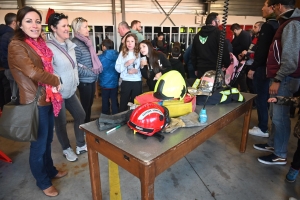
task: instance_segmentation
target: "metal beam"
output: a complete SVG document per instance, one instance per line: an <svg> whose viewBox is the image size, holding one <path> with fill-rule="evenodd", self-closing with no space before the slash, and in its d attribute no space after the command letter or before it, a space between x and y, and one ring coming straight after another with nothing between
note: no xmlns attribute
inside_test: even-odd
<svg viewBox="0 0 300 200"><path fill-rule="evenodd" d="M114 49L117 49L117 33L116 35L117 30L116 17L115 1L115 0L112 0L112 15L113 19L114 31L114 42L115 40L114 45L115 46Z"/></svg>
<svg viewBox="0 0 300 200"><path fill-rule="evenodd" d="M23 8L25 5L25 0L17 0L18 9Z"/></svg>
<svg viewBox="0 0 300 200"><path fill-rule="evenodd" d="M178 0L173 6L167 14L157 0L154 0L160 8L164 13L166 17L160 25L160 26L164 23L166 19L169 19L173 25L173 26L177 26L175 24L169 16L171 15L171 14L179 4L182 0Z"/></svg>
<svg viewBox="0 0 300 200"><path fill-rule="evenodd" d="M122 17L122 21L126 21L125 16L125 0L121 0L121 9Z"/></svg>

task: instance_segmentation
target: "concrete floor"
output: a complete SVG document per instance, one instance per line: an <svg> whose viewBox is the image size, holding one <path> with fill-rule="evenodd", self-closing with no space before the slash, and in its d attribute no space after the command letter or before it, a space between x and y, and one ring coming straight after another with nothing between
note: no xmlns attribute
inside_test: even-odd
<svg viewBox="0 0 300 200"><path fill-rule="evenodd" d="M257 143L266 142L266 139L249 135L248 140L247 149L245 153L239 153L239 147L241 136L243 117L240 117L175 164L156 178L155 185L155 199L160 200L251 200L286 200L291 196L300 199L300 178L297 179L295 183L289 183L285 181L285 177L298 141L291 135L289 145L288 164L285 166L270 166L262 164L257 161L257 157L267 154L253 149L252 144ZM28 160L29 156L29 143L22 143L0 138L0 149L4 152L13 160L12 164L7 163L0 161L0 200L26 200L39 199L37 200L50 199L35 185L35 181L30 171ZM52 154L55 165L58 169L70 171L67 176L61 179L53 180L53 184L60 192L58 196L51 199L66 200L77 200L92 199L88 161L87 154L80 155L78 161L74 162L69 162L63 157L61 147L55 134L52 146ZM122 200L127 200L140 199L140 183L138 179L126 171L119 167ZM108 160L99 154L100 163L102 191L104 200L110 199L109 194L108 169ZM93 107L92 117L97 119L101 110L101 98L95 100ZM72 147L75 148L75 141L73 129L73 123L68 123L69 138L71 142ZM250 126L256 125L257 120L256 110L253 110ZM296 118L292 120L292 126L295 126Z"/></svg>

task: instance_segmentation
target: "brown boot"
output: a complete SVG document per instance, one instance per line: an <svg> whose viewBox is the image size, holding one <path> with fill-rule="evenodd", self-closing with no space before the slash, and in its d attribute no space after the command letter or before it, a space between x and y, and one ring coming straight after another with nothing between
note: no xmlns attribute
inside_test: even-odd
<svg viewBox="0 0 300 200"><path fill-rule="evenodd" d="M58 195L58 192L56 188L52 185L53 186L51 186L48 188L44 190L43 191L45 195L50 197L54 197Z"/></svg>
<svg viewBox="0 0 300 200"><path fill-rule="evenodd" d="M58 171L57 175L54 177L56 179L61 178L67 175L68 173L68 171Z"/></svg>

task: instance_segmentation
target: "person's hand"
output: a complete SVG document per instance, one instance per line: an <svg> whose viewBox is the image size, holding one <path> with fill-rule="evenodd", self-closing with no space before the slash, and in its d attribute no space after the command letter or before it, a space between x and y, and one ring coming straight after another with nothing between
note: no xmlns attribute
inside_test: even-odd
<svg viewBox="0 0 300 200"><path fill-rule="evenodd" d="M130 74L137 74L138 73L138 69L132 68L133 69L128 69L127 73Z"/></svg>
<svg viewBox="0 0 300 200"><path fill-rule="evenodd" d="M268 101L269 103L276 102L277 102L277 98L276 98L272 97L274 98L269 98Z"/></svg>
<svg viewBox="0 0 300 200"><path fill-rule="evenodd" d="M148 65L146 58L145 60L141 60L140 64L141 66Z"/></svg>
<svg viewBox="0 0 300 200"><path fill-rule="evenodd" d="M130 59L132 60L128 60L125 64L125 67L127 67L133 64L135 60L136 59Z"/></svg>
<svg viewBox="0 0 300 200"><path fill-rule="evenodd" d="M161 77L162 73L160 72L156 74L153 80L157 80Z"/></svg>
<svg viewBox="0 0 300 200"><path fill-rule="evenodd" d="M255 71L249 70L247 76L249 79L253 79L253 78Z"/></svg>
<svg viewBox="0 0 300 200"><path fill-rule="evenodd" d="M280 84L279 82L273 82L270 87L269 90L269 94L272 95L277 95Z"/></svg>
<svg viewBox="0 0 300 200"><path fill-rule="evenodd" d="M242 52L241 54L243 55L243 56L247 54L247 51L245 50L243 51Z"/></svg>
<svg viewBox="0 0 300 200"><path fill-rule="evenodd" d="M56 87L52 87L52 93L58 93L61 87L61 85L60 85Z"/></svg>

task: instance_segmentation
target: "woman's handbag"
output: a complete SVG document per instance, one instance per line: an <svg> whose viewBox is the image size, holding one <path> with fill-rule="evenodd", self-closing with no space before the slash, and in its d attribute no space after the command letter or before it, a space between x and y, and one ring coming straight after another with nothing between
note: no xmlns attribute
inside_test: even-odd
<svg viewBox="0 0 300 200"><path fill-rule="evenodd" d="M39 85L34 101L32 103L24 105L17 104L13 97L11 102L5 105L4 105L1 117L0 118L0 136L16 141L27 142L32 141L36 141L38 136L38 129L39 115L38 110L37 103L41 88ZM13 94L15 98L17 94Z"/></svg>

